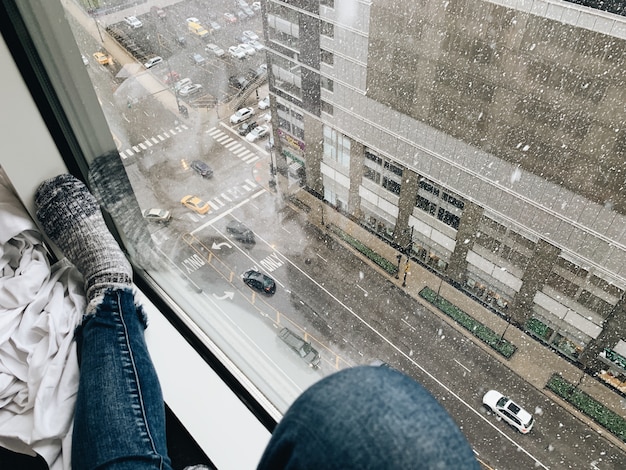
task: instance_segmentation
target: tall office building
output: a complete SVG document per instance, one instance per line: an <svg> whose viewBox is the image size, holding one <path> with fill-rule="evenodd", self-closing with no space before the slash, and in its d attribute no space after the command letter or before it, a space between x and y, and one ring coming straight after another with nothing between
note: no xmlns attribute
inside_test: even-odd
<svg viewBox="0 0 626 470"><path fill-rule="evenodd" d="M617 374L626 374L626 196L626 17L556 0L269 0L264 7L266 39L268 43L278 167L303 165L302 188L401 251L409 249L412 257L431 267L545 343L592 370L610 369Z"/></svg>

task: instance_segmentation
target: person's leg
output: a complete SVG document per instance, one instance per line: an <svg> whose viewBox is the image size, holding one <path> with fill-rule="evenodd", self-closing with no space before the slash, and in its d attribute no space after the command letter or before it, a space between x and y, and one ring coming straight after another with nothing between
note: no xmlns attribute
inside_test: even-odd
<svg viewBox="0 0 626 470"><path fill-rule="evenodd" d="M132 268L104 223L97 201L80 181L69 175L62 175L41 184L36 193L37 216L47 234L84 276L88 307L82 323L76 332L80 369L80 376L76 407L72 445L72 467L78 469L171 469L166 446L164 405L160 385L144 340L145 317L141 308L136 306L132 289Z"/></svg>
<svg viewBox="0 0 626 470"><path fill-rule="evenodd" d="M414 469L479 469L471 447L451 417L429 392L408 376L387 367L364 366L344 370L323 379L306 390L291 406L275 430L258 466L258 470L300 469L350 470L383 469L397 470Z"/></svg>

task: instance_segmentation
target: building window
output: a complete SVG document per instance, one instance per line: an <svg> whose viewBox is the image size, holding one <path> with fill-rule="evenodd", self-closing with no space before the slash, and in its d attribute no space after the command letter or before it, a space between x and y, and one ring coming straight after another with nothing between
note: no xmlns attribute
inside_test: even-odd
<svg viewBox="0 0 626 470"><path fill-rule="evenodd" d="M321 35L326 36L332 38L334 37L334 25L325 21L321 21L321 25L320 30Z"/></svg>
<svg viewBox="0 0 626 470"><path fill-rule="evenodd" d="M324 126L324 159L329 159L337 162L344 167L348 168L350 164L350 139L329 126Z"/></svg>
<svg viewBox="0 0 626 470"><path fill-rule="evenodd" d="M441 189L431 182L422 177L418 184L418 193L416 196L415 206L453 228L458 229L463 209L465 204L459 196L453 195L450 191ZM495 239L494 244L488 249L499 249L495 245ZM487 243L487 239L481 239L479 243Z"/></svg>
<svg viewBox="0 0 626 470"><path fill-rule="evenodd" d="M327 102L322 100L321 103L321 111L327 114L332 115L333 115L334 109L332 105Z"/></svg>
<svg viewBox="0 0 626 470"><path fill-rule="evenodd" d="M335 91L334 90L334 81L331 79L327 77L322 76L321 75L320 80L321 87L331 92Z"/></svg>
<svg viewBox="0 0 626 470"><path fill-rule="evenodd" d="M334 0L320 0L320 5L326 6L334 9Z"/></svg>
<svg viewBox="0 0 626 470"><path fill-rule="evenodd" d="M332 52L322 49L321 48L320 58L321 62L329 65L333 65L334 63L334 56Z"/></svg>
<svg viewBox="0 0 626 470"><path fill-rule="evenodd" d="M401 167L389 160L381 158L372 150L366 148L364 156L364 177L380 185L389 191L397 195L400 195L403 171Z"/></svg>

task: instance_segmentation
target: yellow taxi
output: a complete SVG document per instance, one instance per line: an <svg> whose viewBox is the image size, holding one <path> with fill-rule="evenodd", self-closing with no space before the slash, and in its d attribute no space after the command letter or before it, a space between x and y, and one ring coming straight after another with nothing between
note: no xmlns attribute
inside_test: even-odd
<svg viewBox="0 0 626 470"><path fill-rule="evenodd" d="M93 54L93 56L98 63L102 65L108 65L110 62L110 57L105 54L101 52L97 52Z"/></svg>
<svg viewBox="0 0 626 470"><path fill-rule="evenodd" d="M197 197L192 195L187 195L181 199L181 203L186 207L200 214L205 214L209 211L210 207L208 203Z"/></svg>

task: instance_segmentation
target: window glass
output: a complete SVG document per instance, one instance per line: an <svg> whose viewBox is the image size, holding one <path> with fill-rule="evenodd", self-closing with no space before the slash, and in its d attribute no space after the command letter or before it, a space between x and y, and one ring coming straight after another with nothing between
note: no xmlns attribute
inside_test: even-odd
<svg viewBox="0 0 626 470"><path fill-rule="evenodd" d="M626 204L623 188L626 161L622 72L626 66L626 20L616 2L554 2L535 0L532 13L517 1L458 0L450 2L264 0L248 14L228 0L183 0L162 5L163 14L154 14L151 2L81 0L74 2L23 0L6 20L27 32L19 51L33 69L26 79L63 142L70 168L91 181L95 191L111 199L106 207L126 249L148 284L264 405L279 414L309 385L339 369L380 359L420 379L433 373L436 396L459 394L463 402L479 408L481 392L504 386L525 409L545 409L546 435L559 432L552 424L566 420L577 436L591 433L552 406L522 377L493 379L492 372L499 369L481 348L498 347L511 338L528 351L567 356L567 372L550 370L588 392L597 384L622 397L626 380L624 319ZM478 429L471 443L495 465L507 461L512 452L483 444L500 438L475 415L451 406L466 429ZM286 327L321 354L320 367L311 367L277 338ZM531 449L551 468L580 466L571 447L553 455L536 445ZM146 219L143 214L154 208L171 212L169 223ZM251 269L273 279L276 292L268 293L266 280L243 275ZM448 328L449 317L462 324L470 341ZM459 390L458 379L473 373L471 390ZM619 469L625 461L617 451L609 456ZM587 456L602 448L593 437ZM191 205L186 196L195 196L207 204Z"/></svg>

